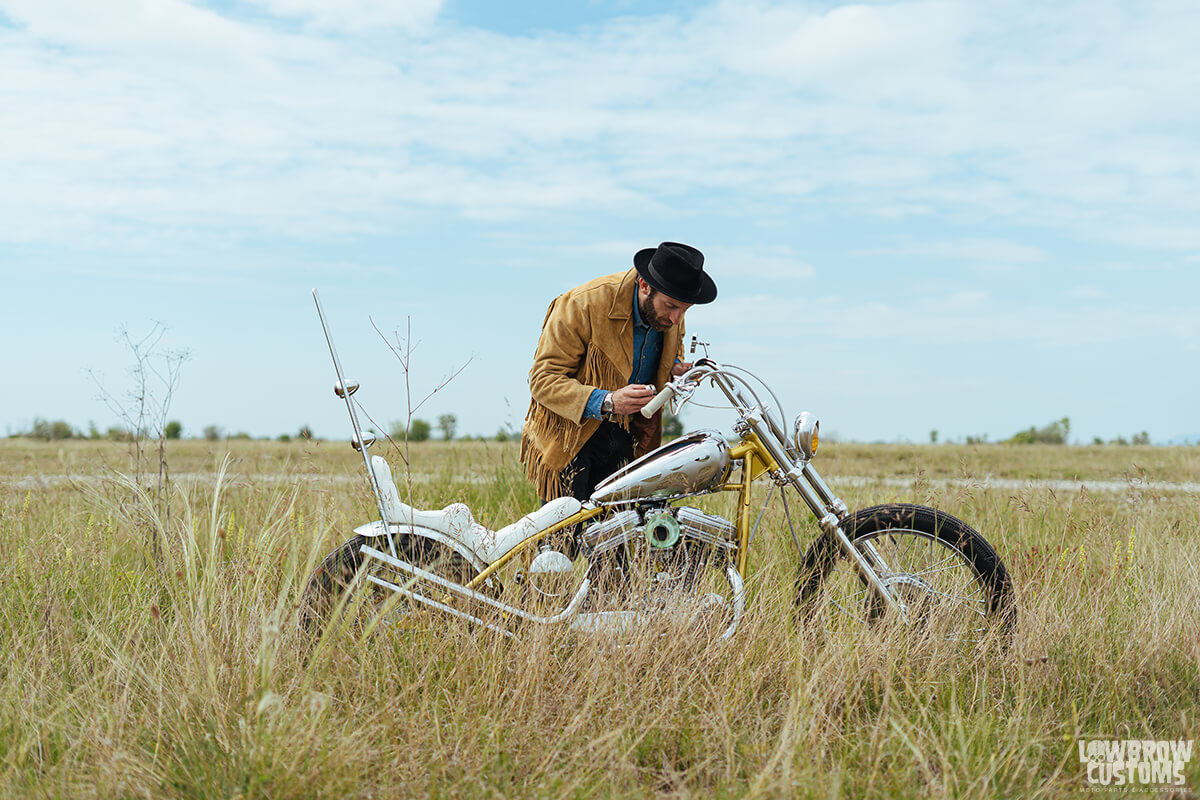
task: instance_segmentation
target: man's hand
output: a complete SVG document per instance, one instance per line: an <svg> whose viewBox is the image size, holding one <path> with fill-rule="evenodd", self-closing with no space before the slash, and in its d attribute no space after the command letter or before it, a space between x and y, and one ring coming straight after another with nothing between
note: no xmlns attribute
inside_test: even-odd
<svg viewBox="0 0 1200 800"><path fill-rule="evenodd" d="M657 391L653 385L641 384L628 384L612 393L613 407L614 413L626 415L633 414L639 411L653 399Z"/></svg>
<svg viewBox="0 0 1200 800"><path fill-rule="evenodd" d="M677 377L693 367L693 362L680 362L673 365L671 372L672 377Z"/></svg>

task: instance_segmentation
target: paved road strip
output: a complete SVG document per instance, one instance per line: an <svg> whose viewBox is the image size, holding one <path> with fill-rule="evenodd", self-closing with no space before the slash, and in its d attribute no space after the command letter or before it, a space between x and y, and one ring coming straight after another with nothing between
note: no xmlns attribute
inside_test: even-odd
<svg viewBox="0 0 1200 800"><path fill-rule="evenodd" d="M1117 481L997 478L990 476L979 478L933 478L841 476L827 479L831 485L858 488L876 486L907 488L922 484L943 488L972 488L987 491L1016 491L1030 489L1048 489L1058 492L1139 492L1143 491L1200 494L1200 483L1188 482L1179 483L1134 479ZM319 474L279 474L227 475L227 486L242 487L258 484L280 484L323 483L335 485L345 485L365 482L360 473L327 475ZM74 484L97 485L109 480L107 475L42 474L26 476L9 483L10 488L24 490ZM213 486L216 476L209 473L181 473L171 475L172 481L185 486ZM486 483L489 476L470 474L453 478L464 483ZM413 473L412 480L416 483L428 483L445 477L426 473ZM148 485L153 485L155 476L148 476L145 480ZM397 481L403 483L403 474L397 474Z"/></svg>

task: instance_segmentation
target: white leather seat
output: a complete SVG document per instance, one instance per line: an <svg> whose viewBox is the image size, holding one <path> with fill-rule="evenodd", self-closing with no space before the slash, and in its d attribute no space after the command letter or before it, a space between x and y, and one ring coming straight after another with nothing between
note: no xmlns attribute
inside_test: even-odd
<svg viewBox="0 0 1200 800"><path fill-rule="evenodd" d="M420 526L446 534L467 546L486 563L496 560L527 538L579 511L582 503L572 497L558 498L499 531L493 532L475 521L469 508L463 503L454 503L439 511L425 511L413 508L401 501L388 464L381 456L372 456L371 465L383 499L385 519L386 523Z"/></svg>
<svg viewBox="0 0 1200 800"><path fill-rule="evenodd" d="M489 530L473 548L478 555L486 562L491 563L502 556L522 541L579 511L582 507L580 501L573 497L561 497L547 503L543 506L493 534Z"/></svg>
<svg viewBox="0 0 1200 800"><path fill-rule="evenodd" d="M476 525L472 512L464 503L454 503L439 511L425 511L414 508L406 504L401 500L388 463L381 456L371 456L372 468L382 496L386 523L392 524L408 524L430 528L458 538L459 534L469 530Z"/></svg>

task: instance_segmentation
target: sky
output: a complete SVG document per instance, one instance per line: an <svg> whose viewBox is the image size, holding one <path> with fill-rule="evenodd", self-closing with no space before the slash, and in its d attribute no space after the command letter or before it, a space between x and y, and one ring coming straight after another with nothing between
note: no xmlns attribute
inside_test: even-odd
<svg viewBox="0 0 1200 800"><path fill-rule="evenodd" d="M826 436L859 441L999 440L1067 416L1076 442L1148 432L1155 443L1200 433L1200 47L1200 6L1194 2L713 2L594 0L510 3L462 0L0 0L0 351L3 361L0 426L14 434L41 418L103 429L120 422L111 400L129 407L133 355L120 338L166 328L153 354L184 353L167 414L195 436L206 426L270 437L307 427L327 439L350 436L311 292L318 290L346 372L363 385L356 396L379 430L414 415L431 422L453 413L460 435L519 429L529 398L526 378L547 304L560 292L596 276L629 269L635 250L674 240L700 247L720 296L687 312L687 331L710 343L713 358L749 369L773 387L788 414L815 411ZM728 425L728 417L685 408L684 425Z"/></svg>

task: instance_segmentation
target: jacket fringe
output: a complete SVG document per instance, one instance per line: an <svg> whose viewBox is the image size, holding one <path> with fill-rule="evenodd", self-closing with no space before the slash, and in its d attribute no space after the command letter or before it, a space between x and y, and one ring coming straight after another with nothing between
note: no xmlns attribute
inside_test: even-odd
<svg viewBox="0 0 1200 800"><path fill-rule="evenodd" d="M632 308L636 295L636 271L631 270L597 278L557 297L548 308L530 372L531 400L523 431L520 459L540 498L547 501L565 495L571 481L563 472L602 423L596 419L580 419L588 394L586 386L613 392L627 384L632 367ZM636 458L659 441L662 416L654 420L649 431L640 417L618 416L613 420L634 437ZM682 355L683 323L664 335L663 352L653 379L659 387L669 378L673 359ZM550 330L567 332L560 342Z"/></svg>
<svg viewBox="0 0 1200 800"><path fill-rule="evenodd" d="M524 425L519 461L525 466L527 476L534 485L539 498L547 501L561 496L566 492L562 480L562 469L553 469L539 451L534 447L533 442L551 440L560 442L572 452L577 452L582 445L578 440L582 431L582 425L572 423L547 409L535 401L531 401Z"/></svg>
<svg viewBox="0 0 1200 800"><path fill-rule="evenodd" d="M527 476L534 485L539 497L547 501L565 495L568 489L563 474L565 468L584 445L597 426L590 426L559 416L535 400L531 400L524 427L521 446L520 459L525 467ZM590 346L587 351L583 369L578 379L585 384L612 391L626 384L627 380L598 347ZM561 448L562 455L555 459L553 454L539 452L534 442L553 443L556 448ZM628 432L630 428L629 416L621 415L614 418L614 422Z"/></svg>
<svg viewBox="0 0 1200 800"><path fill-rule="evenodd" d="M614 364L598 347L592 346L587 350L581 382L608 391L615 391L628 383L628 376L623 376ZM625 431L630 432L629 418L625 415L618 415L615 420ZM579 442L580 448L584 442Z"/></svg>

